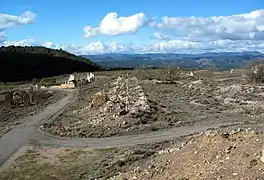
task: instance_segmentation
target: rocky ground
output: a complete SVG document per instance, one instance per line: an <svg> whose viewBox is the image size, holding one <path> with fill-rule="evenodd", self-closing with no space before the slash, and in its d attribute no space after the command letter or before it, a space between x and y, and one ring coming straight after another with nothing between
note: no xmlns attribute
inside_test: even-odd
<svg viewBox="0 0 264 180"><path fill-rule="evenodd" d="M221 72L203 71L194 73L194 76L190 76L188 71L184 72L179 71L175 72L171 71L168 75L167 69L159 70L139 70L118 72L111 72L101 73L96 75L96 81L86 86L80 87L80 92L77 101L68 107L64 113L60 115L58 119L47 122L43 126L43 130L49 133L61 136L72 137L100 137L115 136L129 134L134 134L182 126L190 126L200 124L207 124L223 122L232 122L257 123L262 121L263 117L262 108L263 86L253 85L248 84L243 81L241 71L234 75L229 72ZM58 124L62 125L62 128L58 128Z"/></svg>
<svg viewBox="0 0 264 180"><path fill-rule="evenodd" d="M48 90L40 90L36 92L36 96L37 96L39 100L38 103L28 107L21 107L9 109L8 110L5 106L4 101L0 101L0 137L13 128L17 125L21 124L23 120L24 117L34 114L42 109L47 106L59 100L65 96L66 95L64 92L60 91L52 91L52 93L50 97L48 97L44 94L48 94Z"/></svg>
<svg viewBox="0 0 264 180"><path fill-rule="evenodd" d="M133 171L125 172L111 178L111 180L118 179L143 179L141 180L149 179L153 180L168 179L184 180L223 179L223 180L230 179L260 180L264 179L264 144L263 133L258 133L249 129L242 131L239 129L228 132L220 133L216 131L206 132L197 136L191 140L183 144L172 145L168 148L158 151L158 155L145 161L144 163L134 169Z"/></svg>
<svg viewBox="0 0 264 180"><path fill-rule="evenodd" d="M73 180L77 179L98 180L118 180L149 179L153 180L168 179L178 180L229 179L261 180L264 179L264 136L263 132L248 128L241 129L218 130L209 130L202 133L184 137L170 141L152 144L147 144L128 147L105 149L79 149L75 148L71 149L65 148L41 147L37 146L32 147L28 147L25 153L17 158L12 164L3 171L0 172L0 179L50 179L59 180L66 179Z"/></svg>

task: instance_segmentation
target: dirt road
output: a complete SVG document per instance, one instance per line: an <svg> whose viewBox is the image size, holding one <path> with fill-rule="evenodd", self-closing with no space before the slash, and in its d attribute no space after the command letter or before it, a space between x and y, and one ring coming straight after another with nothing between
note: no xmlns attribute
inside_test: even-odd
<svg viewBox="0 0 264 180"><path fill-rule="evenodd" d="M27 117L22 121L25 122L21 124L15 128L10 131L0 138L0 166L13 154L31 137L35 134L36 130L41 124L44 121L59 113L69 102L73 101L74 97L75 97L76 91L72 90L67 90L68 94L68 95L59 101L47 107L42 111L32 116Z"/></svg>
<svg viewBox="0 0 264 180"><path fill-rule="evenodd" d="M47 146L79 147L102 148L133 145L160 141L173 139L181 136L188 135L198 132L204 131L210 128L217 128L223 125L231 126L236 124L218 124L202 126L174 128L166 131L160 131L151 133L135 135L117 137L101 138L91 138L83 139L77 138L71 139L55 137L48 135L42 133L38 128L44 121L53 117L60 114L63 110L66 105L74 100L78 91L72 90L67 90L68 95L59 101L49 106L42 111L32 116L27 117L24 122L24 123L18 126L0 138L0 167L21 147L26 143L46 145Z"/></svg>
<svg viewBox="0 0 264 180"><path fill-rule="evenodd" d="M40 145L62 147L74 147L97 148L107 148L127 146L135 145L140 144L157 142L161 141L170 140L183 136L189 135L205 131L208 129L215 128L217 129L223 126L227 127L236 126L241 123L231 123L229 124L216 124L200 126L187 127L183 127L173 128L168 130L158 131L150 133L134 135L122 136L117 137L95 138L65 138L55 137L47 134L43 134L43 133L39 131L29 138L29 143L36 145Z"/></svg>

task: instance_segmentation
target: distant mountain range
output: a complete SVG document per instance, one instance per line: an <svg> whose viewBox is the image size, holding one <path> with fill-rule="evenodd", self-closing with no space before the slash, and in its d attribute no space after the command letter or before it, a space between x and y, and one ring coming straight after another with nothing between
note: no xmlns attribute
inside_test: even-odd
<svg viewBox="0 0 264 180"><path fill-rule="evenodd" d="M104 67L111 68L118 68L122 67L129 68L159 67L176 66L190 68L201 68L199 69L211 68L223 70L234 68L241 68L247 66L248 63L253 60L264 59L264 54L259 52L252 51L250 52L227 52L211 53L213 52L198 54L171 54L173 53L165 54L132 54L112 54L90 55L83 55L81 56L87 58L100 65Z"/></svg>

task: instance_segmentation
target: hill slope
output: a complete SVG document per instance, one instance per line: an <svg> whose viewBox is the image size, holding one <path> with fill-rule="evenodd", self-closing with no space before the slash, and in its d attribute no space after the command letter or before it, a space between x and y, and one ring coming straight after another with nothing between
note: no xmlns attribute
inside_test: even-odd
<svg viewBox="0 0 264 180"><path fill-rule="evenodd" d="M90 71L95 71L100 69L100 66L83 57L77 56L74 55L62 50L58 50L41 47L30 46L26 47L14 46L7 47L0 47L0 81L13 81L30 80L35 78L39 78L53 76L75 72Z"/></svg>

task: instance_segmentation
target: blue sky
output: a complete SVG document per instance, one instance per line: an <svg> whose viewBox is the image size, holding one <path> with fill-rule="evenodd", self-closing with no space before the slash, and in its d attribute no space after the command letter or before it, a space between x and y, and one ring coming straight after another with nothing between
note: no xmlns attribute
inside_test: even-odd
<svg viewBox="0 0 264 180"><path fill-rule="evenodd" d="M256 48L260 51L264 50L264 4L263 0L197 0L84 0L73 1L67 0L47 0L43 1L33 0L1 0L0 11L0 44L6 45L15 44L23 45L38 44L54 48L62 48L77 54L82 53L92 54L117 51L138 52L196 52L205 51L212 48L216 51L234 51L249 50ZM15 23L11 26L7 26L10 20L9 16L17 16L17 22L24 12L30 13L26 22ZM126 22L122 24L120 17L129 18ZM240 19L234 15L251 14L250 16L245 15ZM228 43L233 48L227 49L223 49ZM84 28L88 26L91 28L84 33ZM109 18L102 23L101 22L108 15ZM168 17L166 22L164 17Z"/></svg>

